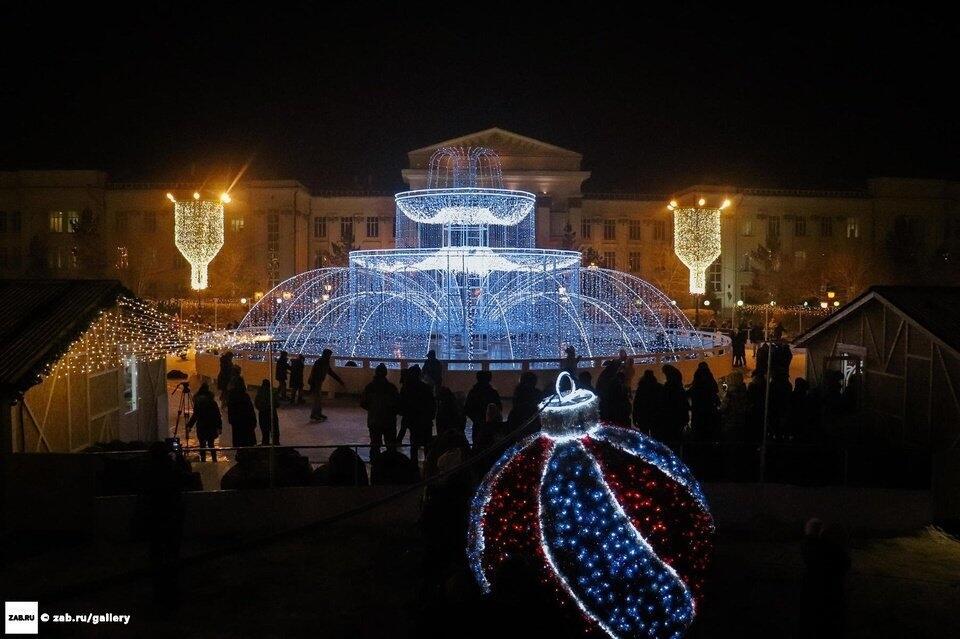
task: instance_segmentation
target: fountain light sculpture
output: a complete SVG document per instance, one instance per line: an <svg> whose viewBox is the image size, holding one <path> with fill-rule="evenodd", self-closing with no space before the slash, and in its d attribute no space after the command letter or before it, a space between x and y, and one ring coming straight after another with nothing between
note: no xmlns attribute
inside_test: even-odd
<svg viewBox="0 0 960 639"><path fill-rule="evenodd" d="M581 267L581 252L535 248L535 195L504 187L498 155L487 148L450 147L437 150L430 161L427 188L396 194L395 249L351 251L348 267L314 269L279 284L250 310L237 331L236 342L250 341L249 335L267 333L287 351L318 355L325 347L344 358L419 359L433 348L441 359L462 361L450 367L473 368L472 361L489 360L489 368L517 368L522 360L551 359L555 362L569 345L585 356L616 355L621 348L632 354L695 350L714 346L711 336L693 331L690 323L663 293L639 278L613 270Z"/></svg>

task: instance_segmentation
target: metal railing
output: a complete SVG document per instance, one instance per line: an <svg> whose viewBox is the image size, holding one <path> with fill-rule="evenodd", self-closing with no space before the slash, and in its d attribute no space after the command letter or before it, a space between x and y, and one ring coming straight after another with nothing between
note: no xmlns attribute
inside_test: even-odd
<svg viewBox="0 0 960 639"><path fill-rule="evenodd" d="M767 441L765 461L761 454L762 444L758 441L728 441L724 442L686 440L678 442L666 442L702 483L774 483L807 486L875 486L891 488L924 488L930 484L930 456L923 450L909 451L886 449L864 445L842 445L828 442L818 443ZM236 453L249 449L273 457L283 449L314 451L332 451L344 447L353 451L366 468L370 463L370 443L354 443L307 445L182 447L184 454L215 453L235 464ZM146 455L146 450L96 451L88 454L106 457L123 456L135 457ZM313 470L329 459L329 454L305 455ZM268 482L270 486L276 485L276 464L270 464ZM397 444L396 449L409 451L410 444ZM888 472L895 464L899 469L897 473ZM204 486L204 490L220 490L219 484L215 488ZM358 471L355 484L362 484Z"/></svg>
<svg viewBox="0 0 960 639"><path fill-rule="evenodd" d="M669 334L682 338L697 339L714 345L702 348L637 354L628 356L633 363L639 365L667 364L687 360L699 360L727 355L730 345L730 338L719 332L688 330L668 330ZM521 371L555 369L561 368L564 363L564 358L532 358L528 359L439 359L444 370L517 370ZM373 369L382 363L389 369L405 369L415 364L422 364L423 358L348 357L335 355L333 359L337 367L346 368ZM599 356L581 355L578 368L600 368L604 362L618 356L612 354ZM242 357L250 361L266 361L267 353L263 350L231 348L236 357ZM308 365L311 360L308 353ZM316 359L318 353L311 356Z"/></svg>

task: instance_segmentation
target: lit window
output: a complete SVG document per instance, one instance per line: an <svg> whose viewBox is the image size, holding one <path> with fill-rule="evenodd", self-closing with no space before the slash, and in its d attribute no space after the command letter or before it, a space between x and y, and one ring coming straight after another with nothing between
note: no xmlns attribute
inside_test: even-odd
<svg viewBox="0 0 960 639"><path fill-rule="evenodd" d="M379 219L376 217L366 217L366 238L375 238L379 237Z"/></svg>
<svg viewBox="0 0 960 639"><path fill-rule="evenodd" d="M806 261L806 251L799 250L794 252L794 260L797 266L803 266Z"/></svg>
<svg viewBox="0 0 960 639"><path fill-rule="evenodd" d="M806 236L807 232L807 221L805 216L799 215L795 217L794 226L794 235L797 237L802 237Z"/></svg>
<svg viewBox="0 0 960 639"><path fill-rule="evenodd" d="M117 257L116 266L118 270L123 270L129 268L129 262L128 249L124 246L117 246Z"/></svg>
<svg viewBox="0 0 960 639"><path fill-rule="evenodd" d="M706 273L708 288L707 290L716 293L722 293L722 267L720 258L717 258L708 268Z"/></svg>
<svg viewBox="0 0 960 639"><path fill-rule="evenodd" d="M629 270L632 272L639 272L641 269L641 256L640 252L634 251L629 252Z"/></svg>
<svg viewBox="0 0 960 639"><path fill-rule="evenodd" d="M326 218L317 216L313 220L313 232L314 238L327 238L327 222Z"/></svg>
<svg viewBox="0 0 960 639"><path fill-rule="evenodd" d="M767 222L767 235L768 241L779 238L780 236L780 218L777 216L769 216Z"/></svg>
<svg viewBox="0 0 960 639"><path fill-rule="evenodd" d="M629 239L634 241L638 241L642 239L642 226L640 220L631 220L629 224Z"/></svg>
<svg viewBox="0 0 960 639"><path fill-rule="evenodd" d="M238 216L231 219L231 230L234 232L239 232L243 230L245 225L245 221L242 216Z"/></svg>
<svg viewBox="0 0 960 639"><path fill-rule="evenodd" d="M60 233L64 232L64 221L65 217L63 211L51 211L49 219L49 231L55 233Z"/></svg>
<svg viewBox="0 0 960 639"><path fill-rule="evenodd" d="M820 218L820 233L821 237L831 237L833 234L833 221L832 217L825 216Z"/></svg>
<svg viewBox="0 0 960 639"><path fill-rule="evenodd" d="M269 213L267 217L267 274L271 289L279 283L279 250L280 218L279 213Z"/></svg>
<svg viewBox="0 0 960 639"><path fill-rule="evenodd" d="M590 221L585 219L581 224L581 239L588 240L592 238L592 225Z"/></svg>
<svg viewBox="0 0 960 639"><path fill-rule="evenodd" d="M745 216L742 221L742 236L748 237L753 235L753 218L749 216Z"/></svg>
<svg viewBox="0 0 960 639"><path fill-rule="evenodd" d="M666 225L664 221L660 220L653 222L653 239L657 241L666 241Z"/></svg>
<svg viewBox="0 0 960 639"><path fill-rule="evenodd" d="M847 238L855 239L859 237L859 219L856 217L848 217L847 219L846 234Z"/></svg>
<svg viewBox="0 0 960 639"><path fill-rule="evenodd" d="M604 220L603 227L603 239L607 241L612 241L616 239L616 220Z"/></svg>
<svg viewBox="0 0 960 639"><path fill-rule="evenodd" d="M80 221L80 214L76 211L68 211L66 215L66 220L67 222L64 228L65 232L71 233L75 232L76 228Z"/></svg>
<svg viewBox="0 0 960 639"><path fill-rule="evenodd" d="M54 247L49 250L48 255L48 265L51 270L59 270L65 267L65 261L63 251L58 247Z"/></svg>
<svg viewBox="0 0 960 639"><path fill-rule="evenodd" d="M126 413L130 413L136 411L138 407L138 391L137 387L138 379L138 370L136 357L132 356L125 357L123 369L123 393Z"/></svg>

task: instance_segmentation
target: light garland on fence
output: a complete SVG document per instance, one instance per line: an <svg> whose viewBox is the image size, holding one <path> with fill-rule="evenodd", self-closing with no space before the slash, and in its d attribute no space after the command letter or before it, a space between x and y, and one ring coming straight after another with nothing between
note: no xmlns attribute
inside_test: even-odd
<svg viewBox="0 0 960 639"><path fill-rule="evenodd" d="M171 193L166 195L175 205L175 245L191 266L191 287L195 290L202 290L208 287L208 266L224 245L224 204L231 200L225 192L218 201L202 200L199 193L194 193L193 200L177 201Z"/></svg>
<svg viewBox="0 0 960 639"><path fill-rule="evenodd" d="M831 306L825 307L809 305L808 306L800 305L756 304L741 304L736 307L738 311L753 313L759 313L768 312L772 314L797 313L802 313L806 315L812 315L823 316L828 315L836 311L836 307Z"/></svg>
<svg viewBox="0 0 960 639"><path fill-rule="evenodd" d="M182 320L174 316L163 313L143 301L129 298L119 298L115 307L102 310L82 335L71 343L60 356L47 364L39 373L37 382L48 376L54 375L58 377L74 373L89 374L118 368L133 359L137 361L152 361L187 350L196 338L208 328L196 322Z"/></svg>
<svg viewBox="0 0 960 639"><path fill-rule="evenodd" d="M495 464L477 491L471 510L468 555L475 576L483 591L495 590L498 567L512 557L527 557L539 564L542 584L588 635L600 631L611 637L680 637L694 618L712 551L713 522L698 483L687 468L666 446L636 431L596 423L596 395L580 389L560 396L558 377L557 394L542 405L543 431L520 442Z"/></svg>
<svg viewBox="0 0 960 639"><path fill-rule="evenodd" d="M676 255L690 271L690 294L704 294L706 289L706 269L721 255L721 238L720 211L730 205L727 199L718 207L705 207L706 201L700 198L698 207L686 208L679 207L673 200L668 207L674 213L674 246Z"/></svg>

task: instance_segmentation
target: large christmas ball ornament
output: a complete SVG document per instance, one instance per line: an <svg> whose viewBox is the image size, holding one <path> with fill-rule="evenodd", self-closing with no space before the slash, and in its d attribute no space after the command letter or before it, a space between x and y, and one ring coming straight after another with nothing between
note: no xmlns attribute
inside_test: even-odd
<svg viewBox="0 0 960 639"><path fill-rule="evenodd" d="M472 503L468 553L475 578L487 593L494 587L498 567L515 555L538 558L544 587L551 589L583 623L585 633L600 631L612 637L681 637L694 618L712 548L713 522L697 480L668 447L638 432L598 422L597 396L580 388L561 395L560 381L568 373L557 379L557 393L541 405L541 432L524 440L505 453L486 476Z"/></svg>

